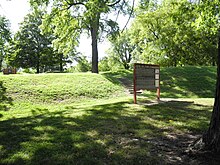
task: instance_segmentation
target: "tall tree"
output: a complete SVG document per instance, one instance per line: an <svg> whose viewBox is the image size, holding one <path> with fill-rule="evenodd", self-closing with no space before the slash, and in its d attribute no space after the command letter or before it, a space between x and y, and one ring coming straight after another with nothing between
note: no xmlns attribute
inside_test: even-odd
<svg viewBox="0 0 220 165"><path fill-rule="evenodd" d="M52 31L57 34L59 37L58 41L60 46L57 46L61 49L66 49L66 46L61 45L68 45L75 46L79 43L76 42L79 38L80 33L85 30L86 30L91 37L92 45L92 73L98 73L98 41L100 40L103 33L112 34L118 30L118 23L108 18L108 15L113 12L116 13L122 12L123 13L129 12L130 8L128 4L129 4L129 0L52 0L54 1L46 0L31 0L32 6L36 5L40 5L52 3L52 7L51 14L46 16L45 19L44 27L49 27L53 26L54 30ZM69 50L74 48L68 47Z"/></svg>
<svg viewBox="0 0 220 165"><path fill-rule="evenodd" d="M111 44L111 48L109 52L109 56L115 60L123 65L125 69L129 69L130 67L130 63L132 59L132 53L135 48L134 44L131 43L130 35L129 31L125 31L121 33L117 37L111 38L110 39Z"/></svg>
<svg viewBox="0 0 220 165"><path fill-rule="evenodd" d="M193 22L199 14L195 9L197 4L189 2L188 0L165 0L159 4L151 4L147 7L142 5L138 8L136 17L132 27L133 33L133 41L137 47L137 51L136 56L139 55L138 60L149 62L158 63L162 65L168 66L187 65L197 65L212 64L216 59L213 52L217 52L217 48L215 43L216 39L214 34L209 33L205 33L202 31L197 30L197 28L192 28L192 24Z"/></svg>
<svg viewBox="0 0 220 165"><path fill-rule="evenodd" d="M7 20L4 16L0 16L0 71L2 67L2 62L4 58L5 54L5 46L7 42L11 39L11 34L9 26L10 25L9 20Z"/></svg>
<svg viewBox="0 0 220 165"><path fill-rule="evenodd" d="M217 73L216 88L214 104L211 118L208 130L203 134L202 140L204 145L204 149L211 151L218 152L220 151L220 23L219 25L220 17L220 12L219 10L220 6L220 2L217 0L212 1L206 0L201 0L198 5L197 9L200 14L195 21L194 26L199 30L204 32L205 33L215 34L216 38L218 41L217 65Z"/></svg>
<svg viewBox="0 0 220 165"><path fill-rule="evenodd" d="M44 13L44 12L38 9L34 9L31 13L26 16L21 24L19 31L15 34L14 39L11 45L11 53L9 53L9 60L11 64L18 67L29 68L29 67L36 68L38 74L40 72L40 68L41 68L48 65L51 66L55 62L56 56L55 58L56 54L53 51L52 44L52 40L53 36L49 34L45 34L43 35L41 34L41 30L39 27L42 23L42 17Z"/></svg>

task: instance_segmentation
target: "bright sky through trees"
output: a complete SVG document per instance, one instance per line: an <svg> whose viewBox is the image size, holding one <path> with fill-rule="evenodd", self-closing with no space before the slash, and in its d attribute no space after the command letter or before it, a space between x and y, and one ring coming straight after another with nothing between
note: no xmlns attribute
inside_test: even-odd
<svg viewBox="0 0 220 165"><path fill-rule="evenodd" d="M22 22L24 17L28 12L30 8L29 5L28 0L19 0L13 1L5 0L1 0L0 3L0 15L2 15L6 17L6 18L10 20L11 26L12 31L15 32L19 29L19 23Z"/></svg>

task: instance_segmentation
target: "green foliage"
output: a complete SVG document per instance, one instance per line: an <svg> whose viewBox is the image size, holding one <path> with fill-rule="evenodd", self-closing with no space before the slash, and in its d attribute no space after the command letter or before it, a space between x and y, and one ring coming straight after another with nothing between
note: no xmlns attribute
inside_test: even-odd
<svg viewBox="0 0 220 165"><path fill-rule="evenodd" d="M219 10L220 2L216 0L213 1L201 0L201 2L199 2L196 9L199 14L197 16L194 22L193 27L197 29L199 31L210 34L214 34L214 35L218 34L219 28L220 28L219 21Z"/></svg>
<svg viewBox="0 0 220 165"><path fill-rule="evenodd" d="M102 58L99 62L99 70L103 72L108 71L119 71L120 69L124 69L124 67L122 63L118 60L118 57L111 56L113 55L109 53L111 52L108 52L109 55L105 57Z"/></svg>
<svg viewBox="0 0 220 165"><path fill-rule="evenodd" d="M42 9L33 9L31 13L26 16L23 22L22 22L19 30L15 35L13 40L8 48L8 61L10 65L27 69L28 68L34 68L38 71L36 73L43 72L53 69L52 68L60 65L60 69L62 72L62 68L65 63L66 63L65 58L61 53L58 53L54 51L52 45L52 41L54 37L51 33L47 33L43 34L42 33L41 29L39 27L42 23L42 18L45 13Z"/></svg>
<svg viewBox="0 0 220 165"><path fill-rule="evenodd" d="M80 58L76 61L79 63L75 66L76 71L81 72L86 72L91 71L91 65L88 61L85 56L81 56L83 57L78 57Z"/></svg>
<svg viewBox="0 0 220 165"><path fill-rule="evenodd" d="M54 63L55 55L51 46L52 36L50 35L42 35L40 30L39 27L41 24L42 15L45 13L41 11L36 9L32 11L32 13L27 15L24 20L20 27L19 31L16 33L9 49L10 50L8 54L9 63L13 66L25 68L36 68L38 73L40 72L40 68L42 68L46 65L49 65Z"/></svg>
<svg viewBox="0 0 220 165"><path fill-rule="evenodd" d="M22 70L23 73L27 73L32 74L36 73L36 69L28 68L26 68Z"/></svg>
<svg viewBox="0 0 220 165"><path fill-rule="evenodd" d="M137 15L133 24L132 29L133 33L132 42L138 47L134 51L135 57L135 61L139 61L151 63L158 63L164 66L198 65L211 65L216 63L216 55L217 51L216 42L216 33L211 33L208 31L199 30L194 26L195 22L201 13L197 9L198 5L197 3L193 3L186 0L164 0L161 4L153 5L144 9L141 7L137 11Z"/></svg>
<svg viewBox="0 0 220 165"><path fill-rule="evenodd" d="M103 72L108 71L112 70L111 69L111 66L109 65L109 61L108 57L106 57L102 58L99 62L99 71Z"/></svg>
<svg viewBox="0 0 220 165"><path fill-rule="evenodd" d="M10 27L9 24L10 26L9 19L8 21L5 17L0 15L0 69L2 68L2 64L3 60L5 57L6 46L9 41L10 41L11 37L11 33L9 27Z"/></svg>
<svg viewBox="0 0 220 165"><path fill-rule="evenodd" d="M130 64L132 60L132 53L135 48L135 45L131 43L131 35L129 31L123 31L125 32L121 33L116 37L112 37L110 38L111 46L110 50L108 52L109 56L109 60L110 59L116 63L120 63L124 68L124 69L128 69L130 68Z"/></svg>
<svg viewBox="0 0 220 165"><path fill-rule="evenodd" d="M80 31L77 20L73 18L70 11L57 8L53 8L51 12L51 14L45 14L44 17L41 27L41 28L45 34L49 33L53 33L53 35L57 37L52 42L54 48L59 52L57 53L62 53L67 56L69 54L75 54L76 51L75 48L78 44L79 36L81 31Z"/></svg>
<svg viewBox="0 0 220 165"><path fill-rule="evenodd" d="M131 10L130 9L129 4L127 0L122 1L112 0L108 1L102 0L81 0L77 1L61 0L55 0L51 1L45 0L33 0L29 2L31 2L32 6L48 5L51 3L52 6L51 13L47 15L45 15L42 28L46 31L51 31L58 38L52 42L54 46L59 52L63 52L65 54L72 52L75 47L78 46L79 37L82 32L87 32L91 36L92 44L92 72L98 73L98 41L105 35L115 35L119 29L117 22L114 21L108 18L109 13L125 13Z"/></svg>

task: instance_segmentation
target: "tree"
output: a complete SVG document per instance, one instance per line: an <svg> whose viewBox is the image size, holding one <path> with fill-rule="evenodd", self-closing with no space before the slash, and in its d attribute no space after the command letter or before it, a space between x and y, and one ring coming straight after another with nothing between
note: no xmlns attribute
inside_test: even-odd
<svg viewBox="0 0 220 165"><path fill-rule="evenodd" d="M7 20L4 16L0 16L0 71L2 67L2 62L4 58L5 54L5 47L6 43L10 41L11 37L11 34L9 26L10 22L9 24L9 20Z"/></svg>
<svg viewBox="0 0 220 165"><path fill-rule="evenodd" d="M129 12L130 9L128 4L129 0L59 0L55 0L51 1L47 0L32 0L31 2L32 6L36 5L40 5L52 3L52 7L51 14L45 17L44 28L53 26L54 30L52 31L60 38L55 42L59 43L59 49L63 49L67 50L73 49L73 46L77 46L79 38L81 32L85 30L90 33L92 44L92 73L98 73L98 42L101 38L101 37L105 32L112 35L119 29L118 25L114 20L108 19L108 15L113 12L116 13L120 11L123 13Z"/></svg>
<svg viewBox="0 0 220 165"><path fill-rule="evenodd" d="M44 12L38 9L34 9L31 13L26 16L21 24L19 31L15 34L14 39L11 44L11 49L9 53L8 54L8 58L11 65L18 67L28 68L33 67L31 68L36 68L37 72L38 73L39 73L41 68L43 69L44 67L50 65L48 66L54 65L57 59L57 54L53 52L52 43L53 36L50 34L46 34L42 35L41 33L41 29L39 27L42 23L42 17L44 13Z"/></svg>
<svg viewBox="0 0 220 165"><path fill-rule="evenodd" d="M220 18L219 16L220 12L219 11L220 3L219 1L215 1L201 0L198 5L197 11L201 13L195 20L194 25L197 29L206 33L213 34L215 35L218 42L217 64L217 73L216 88L214 104L209 126L208 130L203 134L202 141L204 145L203 144L203 149L211 151L218 152L220 151L220 27L219 22Z"/></svg>
<svg viewBox="0 0 220 165"><path fill-rule="evenodd" d="M90 63L88 61L85 56L80 56L82 57L78 57L76 61L78 62L78 63L75 68L76 68L76 71L81 72L86 72L91 71Z"/></svg>
<svg viewBox="0 0 220 165"><path fill-rule="evenodd" d="M111 58L120 63L124 66L124 69L129 69L130 67L130 63L132 59L132 53L135 48L134 44L131 43L130 34L128 31L125 31L119 35L115 38L110 38L111 46L110 54Z"/></svg>
<svg viewBox="0 0 220 165"><path fill-rule="evenodd" d="M192 3L186 0L165 0L160 4L156 4L154 3L148 6L140 6L137 11L135 20L132 26L133 35L132 37L133 43L137 46L135 54L136 55L135 60L148 62L153 63L158 63L164 66L173 66L190 65L194 65L215 64L216 59L213 55L218 50L215 43L216 37L214 34L201 32L196 28L192 28L192 24L199 14L195 9L198 5L196 3Z"/></svg>

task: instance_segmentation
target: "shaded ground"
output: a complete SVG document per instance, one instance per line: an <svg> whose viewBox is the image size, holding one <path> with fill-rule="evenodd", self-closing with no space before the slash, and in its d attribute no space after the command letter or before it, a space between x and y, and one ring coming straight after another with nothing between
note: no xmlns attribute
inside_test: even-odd
<svg viewBox="0 0 220 165"><path fill-rule="evenodd" d="M12 100L13 102L12 98L7 96L6 93L7 88L4 86L2 81L0 81L0 112L3 111L5 111L9 110L9 106L12 105ZM1 117L1 113L0 113L0 117Z"/></svg>
<svg viewBox="0 0 220 165"><path fill-rule="evenodd" d="M202 133L189 133L185 134L172 132L172 128L170 128L169 132L165 137L154 139L150 139L146 141L151 144L155 147L151 152L151 153L155 153L155 155L160 155L164 158L164 162L161 162L161 164L180 164L199 165L197 164L204 165L219 165L220 163L220 155L219 153L215 154L208 152L196 151L198 152L190 152L189 149L192 144L199 139L201 139ZM159 101L148 99L149 100L140 101L139 104L150 106L158 104L160 104L176 100L177 102L182 99L168 99L164 98ZM128 95L129 94L133 94L133 82L131 78L126 77L122 78L118 78L118 79L124 86L127 90ZM160 153L163 152L163 154Z"/></svg>
<svg viewBox="0 0 220 165"><path fill-rule="evenodd" d="M154 145L155 149L151 150L151 153L155 153L155 155L159 155L163 156L163 161L165 161L160 163L163 164L167 164L174 165L178 164L183 165L219 165L220 161L219 153L214 155L214 154L206 152L202 152L194 153L188 152L189 145L190 145L202 135L198 134L200 135L185 134L169 133L166 137L155 139L149 140L148 142Z"/></svg>
<svg viewBox="0 0 220 165"><path fill-rule="evenodd" d="M154 154L163 156L163 158L164 162L161 162L161 164L165 164L174 165L178 164L183 165L219 165L220 161L220 154L214 154L210 152L206 152L198 151L193 153L188 151L189 146L201 137L201 134L193 135L189 133L187 134L183 134L169 133L166 138L161 138L149 140L149 143L154 144L155 149L150 151Z"/></svg>
<svg viewBox="0 0 220 165"><path fill-rule="evenodd" d="M75 106L66 106L62 109L54 111L44 108L40 108L32 109L32 115L25 117L7 119L0 122L0 164L81 164L124 164L128 165L143 164L149 165L184 164L203 164L213 164L219 160L209 156L190 155L185 153L189 144L199 137L207 122L210 115L209 106L201 105L186 101L169 101L164 103L150 106L135 106L129 102L120 102L91 106L86 108Z"/></svg>

